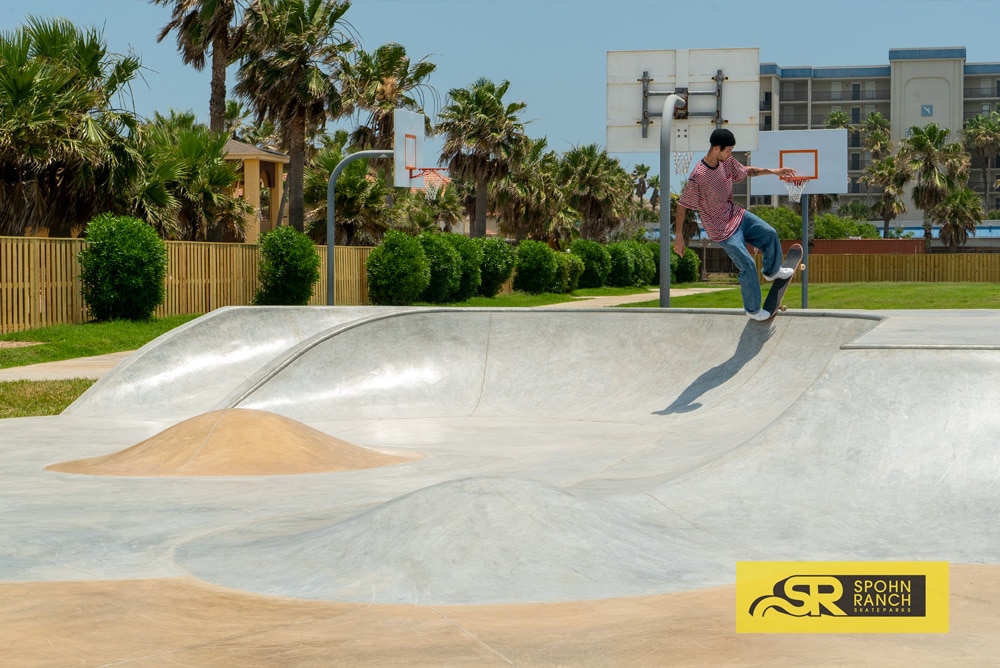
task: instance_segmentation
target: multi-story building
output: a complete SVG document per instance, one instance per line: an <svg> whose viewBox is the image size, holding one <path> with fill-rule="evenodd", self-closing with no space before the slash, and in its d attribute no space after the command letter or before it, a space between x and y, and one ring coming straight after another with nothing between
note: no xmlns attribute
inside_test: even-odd
<svg viewBox="0 0 1000 668"><path fill-rule="evenodd" d="M909 128L934 123L949 130L949 141L961 141L964 123L973 116L1000 110L1000 63L968 63L965 47L937 47L933 48L890 49L888 65L828 67L782 67L774 63L762 63L760 69L760 131L823 129L831 112L842 111L855 123L862 123L869 113L877 111L890 121L891 138L895 143L904 138ZM865 151L859 133L849 133L848 162L849 194L840 196L841 204L854 200L871 203L875 196L860 179L872 156ZM1000 209L1000 194L992 185L1000 175L1000 156L994 156L988 177L991 188L990 209ZM982 194L981 164L973 157L970 187ZM906 214L896 220L902 223L919 221L923 213L910 203Z"/></svg>

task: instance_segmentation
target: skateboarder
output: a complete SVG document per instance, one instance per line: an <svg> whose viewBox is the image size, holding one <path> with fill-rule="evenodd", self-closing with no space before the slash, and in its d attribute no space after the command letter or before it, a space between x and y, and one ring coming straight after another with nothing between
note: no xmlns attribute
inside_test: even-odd
<svg viewBox="0 0 1000 668"><path fill-rule="evenodd" d="M685 247L682 229L687 209L699 211L703 225L710 239L719 243L738 268L744 308L748 316L755 320L765 321L772 315L762 308L761 292L755 261L746 248L747 243L763 251L762 272L768 281L790 277L794 272L794 268L783 268L781 246L776 230L759 217L735 204L732 199L733 183L744 181L748 177L769 174L787 178L796 174L792 168L768 169L754 166L746 167L731 156L736 142L734 134L726 129L717 129L710 135L710 149L695 167L682 191L676 213L676 233L674 248L678 255L683 255Z"/></svg>

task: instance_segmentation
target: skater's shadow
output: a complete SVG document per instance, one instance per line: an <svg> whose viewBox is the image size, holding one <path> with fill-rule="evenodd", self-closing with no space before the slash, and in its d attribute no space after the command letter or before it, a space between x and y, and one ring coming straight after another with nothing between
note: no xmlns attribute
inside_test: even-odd
<svg viewBox="0 0 1000 668"><path fill-rule="evenodd" d="M685 413L697 410L702 404L696 400L707 392L722 385L733 378L743 367L761 351L765 343L774 333L774 326L762 326L759 322L748 321L741 335L736 349L730 358L718 365L705 371L668 406L660 411L653 411L653 414L662 415Z"/></svg>

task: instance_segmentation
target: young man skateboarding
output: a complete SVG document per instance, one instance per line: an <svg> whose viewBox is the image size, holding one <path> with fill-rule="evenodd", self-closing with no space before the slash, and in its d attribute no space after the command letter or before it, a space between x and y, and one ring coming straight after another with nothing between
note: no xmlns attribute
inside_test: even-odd
<svg viewBox="0 0 1000 668"><path fill-rule="evenodd" d="M776 230L759 217L735 204L732 199L733 183L744 181L748 177L770 174L788 178L796 174L792 168L770 169L744 166L731 155L737 139L728 129L717 129L710 135L710 148L707 154L695 167L682 191L677 209L674 248L678 255L684 254L683 222L688 209L698 211L703 225L710 239L719 243L737 267L744 308L750 318L763 321L772 315L761 308L762 299L755 261L745 247L748 243L763 252L762 272L768 281L791 276L795 269L782 267L782 250Z"/></svg>

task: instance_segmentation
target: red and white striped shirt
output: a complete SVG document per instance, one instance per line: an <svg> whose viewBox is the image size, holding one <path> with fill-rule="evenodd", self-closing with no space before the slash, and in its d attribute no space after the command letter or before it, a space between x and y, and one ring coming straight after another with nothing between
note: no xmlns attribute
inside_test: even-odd
<svg viewBox="0 0 1000 668"><path fill-rule="evenodd" d="M692 172L681 194L679 202L685 208L699 212L703 226L711 241L721 241L727 239L738 229L745 211L732 201L733 183L743 181L748 177L747 168L734 158L730 157L713 169L700 160Z"/></svg>

